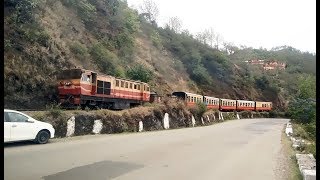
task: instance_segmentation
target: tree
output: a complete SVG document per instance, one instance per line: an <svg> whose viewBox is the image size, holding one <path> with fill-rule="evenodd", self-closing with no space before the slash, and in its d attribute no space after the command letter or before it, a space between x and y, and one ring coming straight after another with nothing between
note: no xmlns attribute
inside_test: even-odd
<svg viewBox="0 0 320 180"><path fill-rule="evenodd" d="M213 47L213 44L215 40L215 36L216 36L214 31L212 27L210 28L205 30L205 35L207 39L207 40L210 44L211 47Z"/></svg>
<svg viewBox="0 0 320 180"><path fill-rule="evenodd" d="M168 21L167 25L169 28L170 29L174 31L175 33L179 33L181 29L182 25L182 22L178 17L174 16L176 17L172 17L169 19L169 23Z"/></svg>
<svg viewBox="0 0 320 180"><path fill-rule="evenodd" d="M224 48L227 53L228 55L229 53L229 55L234 53L240 49L232 43L230 42L223 42L223 44Z"/></svg>
<svg viewBox="0 0 320 180"><path fill-rule="evenodd" d="M316 95L316 80L314 76L308 75L303 76L303 75L298 78L298 97L302 99L309 99L307 98L315 99Z"/></svg>
<svg viewBox="0 0 320 180"><path fill-rule="evenodd" d="M217 33L216 32L215 39L215 43L216 41L215 48L218 49L219 49L219 42L220 44L223 40L223 38L221 34Z"/></svg>
<svg viewBox="0 0 320 180"><path fill-rule="evenodd" d="M147 82L146 83L150 81L153 77L153 72L146 68L142 65L139 64L131 68L127 71L127 77L129 77L131 79L135 80L139 80L143 82Z"/></svg>
<svg viewBox="0 0 320 180"><path fill-rule="evenodd" d="M206 40L206 39L205 35L201 32L198 32L196 35L196 40L197 40L201 43L205 44Z"/></svg>
<svg viewBox="0 0 320 180"><path fill-rule="evenodd" d="M157 18L159 14L159 10L155 2L151 0L144 0L142 5L140 7L141 14L145 17L147 21L153 24L154 23L156 23Z"/></svg>

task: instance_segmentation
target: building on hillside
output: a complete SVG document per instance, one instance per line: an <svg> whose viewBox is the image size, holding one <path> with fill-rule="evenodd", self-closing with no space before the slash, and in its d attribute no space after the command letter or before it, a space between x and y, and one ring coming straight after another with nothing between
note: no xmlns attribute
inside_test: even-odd
<svg viewBox="0 0 320 180"><path fill-rule="evenodd" d="M250 64L257 65L259 64L262 65L264 64L264 60L255 59L257 60L253 59L253 60L244 61Z"/></svg>
<svg viewBox="0 0 320 180"><path fill-rule="evenodd" d="M268 62L263 65L263 69L266 70L273 70L275 69L284 70L286 66L286 64L284 63L279 62L275 61L271 61L269 62Z"/></svg>

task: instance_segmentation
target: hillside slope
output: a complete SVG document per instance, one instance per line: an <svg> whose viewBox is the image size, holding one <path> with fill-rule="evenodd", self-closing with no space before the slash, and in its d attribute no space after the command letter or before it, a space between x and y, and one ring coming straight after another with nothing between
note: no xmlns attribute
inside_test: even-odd
<svg viewBox="0 0 320 180"><path fill-rule="evenodd" d="M235 48L233 53L216 49L197 41L188 33L177 33L167 28L162 28L153 23L146 21L144 17L128 7L125 1L111 0L4 0L4 33L5 41L4 58L5 108L41 108L53 102L57 93L56 88L56 74L62 69L74 67L80 67L120 77L131 78L129 71L138 67L150 75L149 82L153 91L163 95L176 91L187 91L225 98L245 99L273 101L276 108L284 108L287 103L287 96L296 91L296 85L289 84L287 79L294 78L304 73L315 75L315 66L311 66L315 59L315 55L302 53L286 47L271 51ZM252 68L242 62L253 58L275 58L287 62L289 71L271 73L262 71L258 68Z"/></svg>

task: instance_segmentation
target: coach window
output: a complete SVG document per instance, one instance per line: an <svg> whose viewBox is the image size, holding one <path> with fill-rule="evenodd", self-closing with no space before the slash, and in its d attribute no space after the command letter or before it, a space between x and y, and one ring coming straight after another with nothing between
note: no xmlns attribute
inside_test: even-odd
<svg viewBox="0 0 320 180"><path fill-rule="evenodd" d="M125 82L125 88L128 88L128 82Z"/></svg>
<svg viewBox="0 0 320 180"><path fill-rule="evenodd" d="M132 89L132 83L129 83L129 88Z"/></svg>
<svg viewBox="0 0 320 180"><path fill-rule="evenodd" d="M140 85L137 85L137 89L140 90Z"/></svg>
<svg viewBox="0 0 320 180"><path fill-rule="evenodd" d="M116 87L119 87L119 80L116 80Z"/></svg>

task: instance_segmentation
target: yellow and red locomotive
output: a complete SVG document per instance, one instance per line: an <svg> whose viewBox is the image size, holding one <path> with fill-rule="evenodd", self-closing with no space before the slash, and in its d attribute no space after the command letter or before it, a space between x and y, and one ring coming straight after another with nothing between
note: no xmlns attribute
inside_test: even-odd
<svg viewBox="0 0 320 180"><path fill-rule="evenodd" d="M94 108L124 109L142 104L144 102L150 102L150 88L148 84L140 81L135 81L126 79L118 78L111 76L97 73L93 71L77 68L74 69L63 70L57 75L58 82L58 86L59 98L60 102L63 107L73 107L80 106L83 110L85 107Z"/></svg>

